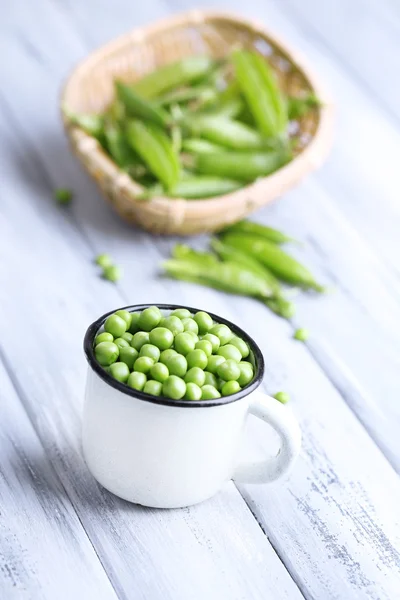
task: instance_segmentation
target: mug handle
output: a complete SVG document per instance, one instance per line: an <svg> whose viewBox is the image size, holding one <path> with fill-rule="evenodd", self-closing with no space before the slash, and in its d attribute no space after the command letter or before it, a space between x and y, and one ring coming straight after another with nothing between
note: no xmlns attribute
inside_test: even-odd
<svg viewBox="0 0 400 600"><path fill-rule="evenodd" d="M262 461L242 463L237 466L232 478L239 483L255 483L259 484L272 482L286 475L291 469L300 451L301 445L301 433L300 428L295 418L290 410L275 399L267 395L260 392L253 392L250 397L249 413L259 418L270 425L279 435L281 442L281 446L277 456Z"/></svg>

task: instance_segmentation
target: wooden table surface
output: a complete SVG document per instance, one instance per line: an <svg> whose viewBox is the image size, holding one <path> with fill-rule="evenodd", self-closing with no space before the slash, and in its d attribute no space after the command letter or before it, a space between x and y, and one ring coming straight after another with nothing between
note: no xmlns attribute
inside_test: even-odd
<svg viewBox="0 0 400 600"><path fill-rule="evenodd" d="M220 1L218 6L258 18L305 54L329 87L337 105L336 141L325 166L278 202L256 213L258 221L273 224L308 243L294 250L334 292L323 297L300 295L296 317L289 323L279 319L257 302L158 277L158 266L176 240L154 237L124 224L112 212L70 154L61 127L58 108L60 85L72 67L88 52L122 32L174 12L196 7L190 0L150 0L146 2L74 0L16 0L4 7L0 24L3 57L0 63L0 309L0 599L64 600L279 600L283 599L392 600L400 597L399 559L400 377L400 188L399 184L400 98L400 9L396 0L328 0L276 0ZM274 486L236 486L230 482L214 499L192 508L169 511L145 509L120 500L97 485L83 462L80 445L81 412L86 369L81 340L88 323L105 311L128 303L168 302L198 306L226 316L248 330L262 348L267 364L264 389L271 393L283 388L292 395L291 407L301 423L304 438L301 456L289 480ZM102 281L91 260L98 252L109 252L126 271L118 286ZM66 211L53 203L52 192L60 185L75 189L75 202ZM254 451L266 452L265 431L252 422L249 431ZM302 325L313 332L307 345L291 340L292 330Z"/></svg>

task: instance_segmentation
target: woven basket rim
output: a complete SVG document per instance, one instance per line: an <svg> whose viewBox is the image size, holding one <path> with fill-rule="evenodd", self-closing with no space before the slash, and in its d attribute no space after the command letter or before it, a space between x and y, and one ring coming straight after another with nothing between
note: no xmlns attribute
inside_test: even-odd
<svg viewBox="0 0 400 600"><path fill-rule="evenodd" d="M299 175L299 170L302 176L319 166L325 158L331 146L333 135L334 107L330 94L325 86L310 66L304 55L266 27L259 20L243 17L238 14L225 11L201 9L192 9L172 16L168 16L149 24L136 28L110 40L93 51L85 58L73 67L61 90L60 99L60 109L65 128L78 133L82 140L86 138L96 145L96 152L101 152L109 164L109 169L114 172L115 178L123 176L121 170L105 152L94 138L70 123L63 110L68 96L69 88L74 85L74 81L91 68L108 49L124 48L127 43L142 44L157 33L186 24L195 26L210 22L224 22L248 28L278 48L279 50L300 73L310 88L321 102L318 111L318 121L316 129L311 140L299 154L287 164L268 176L256 180L236 191L220 196L193 200L160 196L144 201L134 197L142 188L135 180L127 176L126 190L129 194L131 203L140 206L145 202L153 206L155 210L164 210L173 203L176 208L180 207L185 213L185 219L189 221L198 214L199 207L221 211L228 210L237 199L241 203L245 192L254 192L261 193L261 187L266 181L283 190L287 188L287 182Z"/></svg>

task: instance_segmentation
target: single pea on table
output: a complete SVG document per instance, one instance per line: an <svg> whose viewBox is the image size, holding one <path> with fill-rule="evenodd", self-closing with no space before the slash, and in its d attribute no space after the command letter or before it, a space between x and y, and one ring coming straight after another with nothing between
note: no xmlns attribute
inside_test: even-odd
<svg viewBox="0 0 400 600"><path fill-rule="evenodd" d="M227 325L215 322L208 313L201 311L192 314L187 308L179 308L163 314L157 306L150 306L142 311L130 313L126 310L119 310L109 316L95 337L94 352L97 361L114 379L137 391L174 400L198 401L216 399L234 394L251 383L254 378L254 369L251 350L246 342L235 334Z"/></svg>

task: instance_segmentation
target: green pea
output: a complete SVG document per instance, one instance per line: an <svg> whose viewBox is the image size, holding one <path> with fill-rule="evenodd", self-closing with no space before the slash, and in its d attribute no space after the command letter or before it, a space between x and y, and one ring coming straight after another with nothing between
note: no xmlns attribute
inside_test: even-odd
<svg viewBox="0 0 400 600"><path fill-rule="evenodd" d="M120 348L120 353L119 357L120 361L126 363L130 370L133 370L133 366L135 362L138 357L138 352L135 348L131 347L122 347L124 348Z"/></svg>
<svg viewBox="0 0 400 600"><path fill-rule="evenodd" d="M219 391L221 392L223 385L226 383L225 380L224 380L219 377L217 379L217 386L216 386L218 390Z"/></svg>
<svg viewBox="0 0 400 600"><path fill-rule="evenodd" d="M184 377L187 371L187 361L185 357L180 354L175 354L168 359L165 363L171 375L175 375L179 377Z"/></svg>
<svg viewBox="0 0 400 600"><path fill-rule="evenodd" d="M253 377L254 377L254 373L252 365L248 362L244 361L239 362L240 375L238 381L239 384L242 388L252 381Z"/></svg>
<svg viewBox="0 0 400 600"><path fill-rule="evenodd" d="M221 395L215 387L211 385L206 385L201 388L202 394L201 399L204 400L213 399L217 399L221 397Z"/></svg>
<svg viewBox="0 0 400 600"><path fill-rule="evenodd" d="M192 368L188 370L184 378L184 379L187 384L192 383L196 384L197 386L202 387L205 383L205 377L206 379L205 373L201 368L197 367L192 367Z"/></svg>
<svg viewBox="0 0 400 600"><path fill-rule="evenodd" d="M103 278L109 281L114 282L118 281L122 277L123 273L123 269L120 267L116 265L109 265L103 269Z"/></svg>
<svg viewBox="0 0 400 600"><path fill-rule="evenodd" d="M120 349L124 347L129 347L130 344L124 339L121 337L119 337L115 339L114 342Z"/></svg>
<svg viewBox="0 0 400 600"><path fill-rule="evenodd" d="M126 321L116 314L111 314L106 320L104 324L104 328L106 332L110 333L116 338L120 337L125 333L127 328Z"/></svg>
<svg viewBox="0 0 400 600"><path fill-rule="evenodd" d="M184 326L182 322L182 320L175 316L171 316L164 318L160 324L161 326L166 328L170 330L173 334L175 336L180 333L184 331Z"/></svg>
<svg viewBox="0 0 400 600"><path fill-rule="evenodd" d="M274 396L274 398L283 404L286 404L290 399L290 397L288 393L281 391L279 392L277 392Z"/></svg>
<svg viewBox="0 0 400 600"><path fill-rule="evenodd" d="M188 366L189 368L196 367L196 366L202 369L204 369L207 365L208 360L207 356L203 350L199 349L195 349L188 353L186 357Z"/></svg>
<svg viewBox="0 0 400 600"><path fill-rule="evenodd" d="M216 373L219 366L220 365L226 360L223 356L217 355L212 355L208 358L207 367L206 365L207 371L208 371L214 374Z"/></svg>
<svg viewBox="0 0 400 600"><path fill-rule="evenodd" d="M102 342L113 342L114 338L112 334L107 332L104 332L97 335L94 341L94 345L96 345Z"/></svg>
<svg viewBox="0 0 400 600"><path fill-rule="evenodd" d="M306 341L309 337L309 331L305 328L300 328L295 331L293 336L294 338L295 339L301 341Z"/></svg>
<svg viewBox="0 0 400 600"><path fill-rule="evenodd" d="M217 372L218 376L225 380L225 381L238 380L241 374L241 371L238 364L235 360L231 359L227 359L227 360L218 366Z"/></svg>
<svg viewBox="0 0 400 600"><path fill-rule="evenodd" d="M193 331L187 331L183 332L186 333L190 335L194 340L195 344L199 341L199 336Z"/></svg>
<svg viewBox="0 0 400 600"><path fill-rule="evenodd" d="M241 354L241 358L246 358L249 354L249 348L246 342L242 339L237 336L234 336L229 342L229 344L234 346L238 349Z"/></svg>
<svg viewBox="0 0 400 600"><path fill-rule="evenodd" d="M182 323L184 326L184 331L191 331L196 334L198 334L199 330L198 326L196 322L193 318L184 318L183 320L182 318Z"/></svg>
<svg viewBox="0 0 400 600"><path fill-rule="evenodd" d="M171 316L175 316L181 319L191 318L192 315L188 309L181 308L179 309L175 309L171 314Z"/></svg>
<svg viewBox="0 0 400 600"><path fill-rule="evenodd" d="M103 269L113 264L113 262L109 254L99 254L95 259L95 263Z"/></svg>
<svg viewBox="0 0 400 600"><path fill-rule="evenodd" d="M211 385L216 388L218 389L218 382L216 376L212 373L208 371L206 371L204 372L205 378L203 386L204 385Z"/></svg>
<svg viewBox="0 0 400 600"><path fill-rule="evenodd" d="M161 350L165 350L171 347L173 343L174 339L173 333L169 329L161 327L157 327L150 332L150 342L155 345Z"/></svg>
<svg viewBox="0 0 400 600"><path fill-rule="evenodd" d="M174 343L177 352L185 356L190 352L194 350L195 346L195 341L193 336L188 332L179 333L175 338Z"/></svg>
<svg viewBox="0 0 400 600"><path fill-rule="evenodd" d="M115 314L125 320L127 326L127 330L130 328L132 320L132 315L129 311L122 309L117 311L116 310Z"/></svg>
<svg viewBox="0 0 400 600"><path fill-rule="evenodd" d="M236 360L234 361L239 362L242 360L242 356L238 348L231 344L226 344L226 345L219 348L217 352L217 354L224 357L228 360L229 359Z"/></svg>
<svg viewBox="0 0 400 600"><path fill-rule="evenodd" d="M131 313L131 324L129 328L130 333L135 334L140 329L139 327L139 323L140 313L134 312L136 313Z"/></svg>
<svg viewBox="0 0 400 600"><path fill-rule="evenodd" d="M140 329L151 332L150 331L157 327L161 320L162 316L160 311L157 307L153 306L145 309L141 312L138 323Z"/></svg>
<svg viewBox="0 0 400 600"><path fill-rule="evenodd" d="M130 345L132 341L133 338L133 334L129 332L125 332L121 337L122 339L126 340L129 344Z"/></svg>
<svg viewBox="0 0 400 600"><path fill-rule="evenodd" d="M146 375L142 372L138 372L134 371L129 376L127 383L128 386L139 391L142 391L147 380L147 379Z"/></svg>
<svg viewBox="0 0 400 600"><path fill-rule="evenodd" d="M150 357L146 356L139 356L136 360L134 364L134 370L140 372L147 374L150 370L154 364L154 362Z"/></svg>
<svg viewBox="0 0 400 600"><path fill-rule="evenodd" d="M162 385L163 384L158 381L154 380L148 380L145 384L143 390L146 393L155 396L160 396L161 394L162 389Z"/></svg>
<svg viewBox="0 0 400 600"><path fill-rule="evenodd" d="M59 188L54 191L54 196L57 202L61 205L68 205L72 201L73 195L72 191L66 188Z"/></svg>
<svg viewBox="0 0 400 600"><path fill-rule="evenodd" d="M162 391L163 395L169 398L176 400L182 399L186 392L186 385L184 381L179 377L174 375L170 375L167 380L163 384Z"/></svg>
<svg viewBox="0 0 400 600"><path fill-rule="evenodd" d="M210 333L208 333L202 337L202 340L205 340L210 342L212 346L212 353L216 353L220 346L220 342L219 338L215 335Z"/></svg>
<svg viewBox="0 0 400 600"><path fill-rule="evenodd" d="M202 391L200 387L194 383L190 382L186 384L186 392L184 398L188 400L197 401L201 399L202 397Z"/></svg>
<svg viewBox="0 0 400 600"><path fill-rule="evenodd" d="M213 326L210 330L210 332L218 337L221 345L225 345L226 344L232 339L233 335L229 327L223 324L218 324Z"/></svg>
<svg viewBox="0 0 400 600"><path fill-rule="evenodd" d="M203 311L199 311L194 315L194 319L198 326L198 331L199 329L200 334L204 334L208 332L213 326L213 320L209 314Z"/></svg>
<svg viewBox="0 0 400 600"><path fill-rule="evenodd" d="M109 371L112 377L117 380L123 383L127 381L130 374L129 368L125 362L115 362L109 367Z"/></svg>
<svg viewBox="0 0 400 600"><path fill-rule="evenodd" d="M211 356L212 352L212 345L209 341L202 339L196 343L195 348L203 350L207 357Z"/></svg>
<svg viewBox="0 0 400 600"><path fill-rule="evenodd" d="M224 383L221 390L222 396L228 396L237 393L241 388L238 382L239 381L235 381L231 380Z"/></svg>
<svg viewBox="0 0 400 600"><path fill-rule="evenodd" d="M101 342L96 346L94 350L96 358L100 365L105 366L109 366L117 360L119 356L119 349L117 345L112 342Z"/></svg>
<svg viewBox="0 0 400 600"><path fill-rule="evenodd" d="M169 375L169 371L166 365L160 362L153 365L150 370L150 375L152 379L158 381L162 383L167 379Z"/></svg>
<svg viewBox="0 0 400 600"><path fill-rule="evenodd" d="M140 356L146 356L150 358L154 361L154 363L158 362L158 361L160 357L160 351L158 347L154 345L150 344L145 344L141 347L140 352Z"/></svg>
<svg viewBox="0 0 400 600"><path fill-rule="evenodd" d="M159 361L162 363L166 364L166 362L170 356L177 354L176 350L169 348L171 349L167 349L161 352Z"/></svg>
<svg viewBox="0 0 400 600"><path fill-rule="evenodd" d="M150 339L149 334L148 332L140 331L136 333L135 333L132 340L131 345L133 347L138 351L140 351L141 347L145 344L149 343Z"/></svg>

